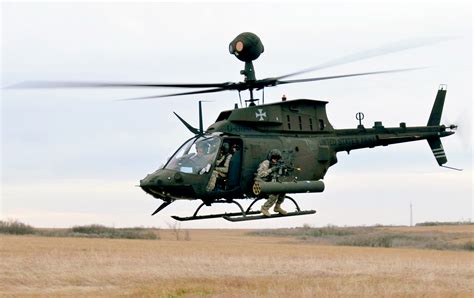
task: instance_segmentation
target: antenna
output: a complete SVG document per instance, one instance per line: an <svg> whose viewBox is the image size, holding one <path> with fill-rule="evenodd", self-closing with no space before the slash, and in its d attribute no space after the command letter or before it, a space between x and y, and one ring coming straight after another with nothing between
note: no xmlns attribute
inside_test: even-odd
<svg viewBox="0 0 474 298"><path fill-rule="evenodd" d="M202 102L213 102L211 101L201 100L197 103L199 103L199 130L200 134L204 134L203 121L202 104Z"/></svg>
<svg viewBox="0 0 474 298"><path fill-rule="evenodd" d="M202 106L202 101L199 101L199 130L202 135L203 132L203 127Z"/></svg>

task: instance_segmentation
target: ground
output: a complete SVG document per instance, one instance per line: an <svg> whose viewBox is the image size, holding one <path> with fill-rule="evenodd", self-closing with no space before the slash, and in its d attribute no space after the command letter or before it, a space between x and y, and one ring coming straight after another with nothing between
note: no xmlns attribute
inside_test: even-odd
<svg viewBox="0 0 474 298"><path fill-rule="evenodd" d="M189 230L183 240L177 241L172 230L159 230L161 240L92 239L80 238L55 238L49 237L0 235L0 296L115 296L120 295L166 297L301 297L336 296L375 296L474 297L474 260L472 252L401 248L379 248L320 245L294 238L249 236L247 230ZM419 227L415 229L441 229L438 227ZM467 230L472 232L472 226L467 226ZM447 232L454 227L445 227Z"/></svg>

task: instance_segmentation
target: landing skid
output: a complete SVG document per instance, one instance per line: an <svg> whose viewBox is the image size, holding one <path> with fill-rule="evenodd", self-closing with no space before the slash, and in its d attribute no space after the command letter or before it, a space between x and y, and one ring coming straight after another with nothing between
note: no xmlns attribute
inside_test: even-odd
<svg viewBox="0 0 474 298"><path fill-rule="evenodd" d="M239 208L241 212L227 213L223 213L204 215L198 215L198 213L203 206L210 204L203 203L198 207L192 216L186 217L172 216L173 219L180 221L188 221L206 219L219 218L223 218L229 221L234 222L246 221L264 219L273 218L277 218L295 216L313 214L317 212L314 210L307 210L301 211L298 205L294 199L288 196L284 197L293 202L296 208L296 211L288 213L284 215L280 214L272 214L271 216L257 215L262 212L256 210L252 211L251 209L255 203L264 198L258 198L253 201L248 208L244 211L243 207L237 202L233 200L227 201L215 201L211 203L232 203L236 204Z"/></svg>
<svg viewBox="0 0 474 298"><path fill-rule="evenodd" d="M219 218L223 218L227 219L227 217L240 216L259 214L260 214L260 211L251 211L247 213L238 212L232 213L226 213L216 214L197 216L184 217L174 216L170 216L174 219L180 221L187 221L205 219Z"/></svg>
<svg viewBox="0 0 474 298"><path fill-rule="evenodd" d="M279 218L286 217L313 214L317 212L314 210L307 210L305 211L301 211L289 212L285 215L279 214L280 213L272 214L269 216L262 215L250 216L246 216L232 217L231 215L223 216L223 218L229 221L233 222L237 222L255 220L265 219L274 218Z"/></svg>

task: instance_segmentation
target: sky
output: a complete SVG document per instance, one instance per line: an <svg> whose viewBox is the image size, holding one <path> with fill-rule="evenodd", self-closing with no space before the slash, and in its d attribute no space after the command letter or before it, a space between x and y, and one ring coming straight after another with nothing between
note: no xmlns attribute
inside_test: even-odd
<svg viewBox="0 0 474 298"><path fill-rule="evenodd" d="M416 71L265 88L265 103L278 102L284 93L289 99L309 98L329 101L327 108L329 119L335 128L356 128L356 112L364 112L364 126L372 126L374 121L382 121L387 128L405 121L408 126L426 125L439 84L448 84L448 90L442 121L446 124L459 124L458 134L442 139L450 167L463 168L461 172L438 167L426 141L415 142L338 154L338 163L330 168L324 180L327 189L322 193L294 195L302 209L316 209L316 215L238 223L217 219L180 223L181 228L274 228L307 225L409 225L411 203L413 207L413 221L459 221L472 219L472 7L468 1L318 1L311 3L241 3L184 2L172 3L150 2L1 2L1 86L36 80L206 83L244 80L240 73L243 63L228 53L229 42L241 32L252 31L260 37L266 50L254 63L257 79L290 73L352 54L389 45L394 47L422 43L428 45L329 68L294 78L299 78L416 67L427 67ZM231 109L238 100L238 93L232 92L138 101L116 101L121 99L180 91L172 89L35 89L23 90L1 88L1 218L18 220L39 227L68 227L76 225L97 224L120 227L138 226L166 228L174 223L171 215L189 216L193 213L200 201L177 201L155 216L150 216L160 203L137 187L141 178L157 169L191 134L174 115L173 111L197 126L197 100L204 100L204 125L212 125L221 110ZM209 212L223 212L225 205L204 208Z"/></svg>

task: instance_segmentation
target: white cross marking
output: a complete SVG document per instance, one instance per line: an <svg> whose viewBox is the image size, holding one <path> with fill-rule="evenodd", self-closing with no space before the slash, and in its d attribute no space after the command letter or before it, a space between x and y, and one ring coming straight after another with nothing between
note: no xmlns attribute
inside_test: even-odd
<svg viewBox="0 0 474 298"><path fill-rule="evenodd" d="M267 116L265 111L264 113L263 110L264 109L258 109L258 111L260 112L256 113L256 118L260 119L258 120L261 121L265 120L264 118Z"/></svg>

